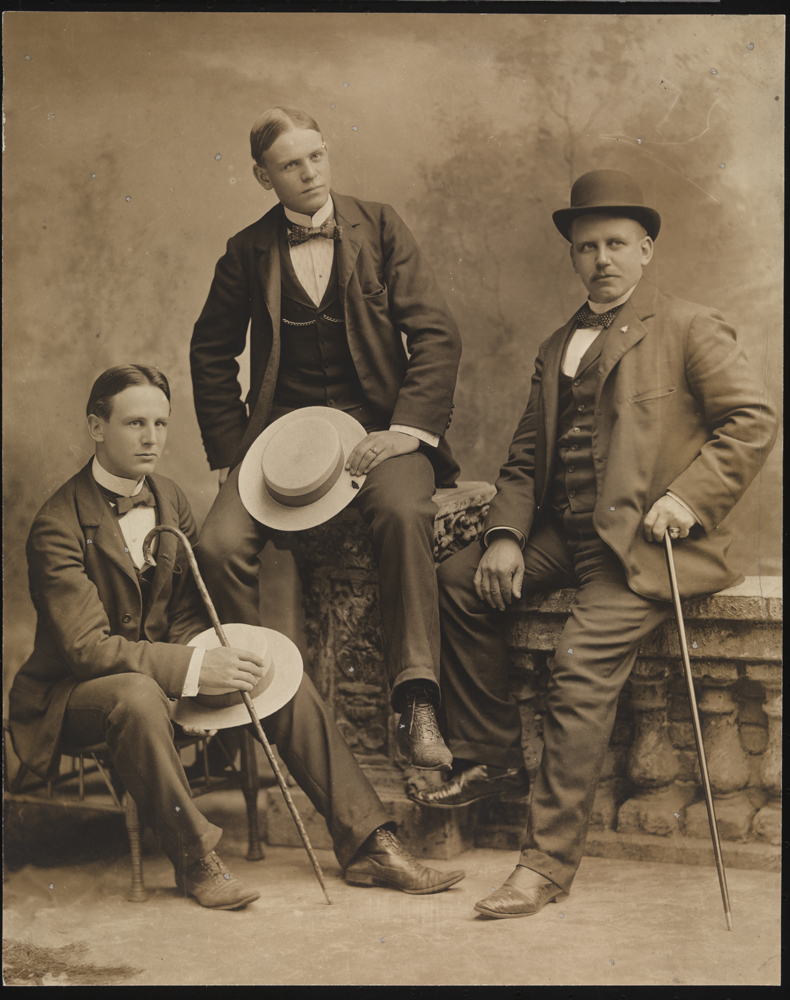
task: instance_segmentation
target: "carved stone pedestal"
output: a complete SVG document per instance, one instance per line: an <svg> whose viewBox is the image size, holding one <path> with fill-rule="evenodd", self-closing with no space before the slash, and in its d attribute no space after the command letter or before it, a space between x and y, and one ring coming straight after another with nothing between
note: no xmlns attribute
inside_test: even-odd
<svg viewBox="0 0 790 1000"><path fill-rule="evenodd" d="M775 664L755 664L747 666L747 673L750 679L760 681L765 689L766 700L762 707L768 719L768 740L760 771L760 778L762 787L769 797L767 802L757 813L753 822L753 831L758 839L777 846L781 844L782 747L781 742L782 718L781 671Z"/></svg>
<svg viewBox="0 0 790 1000"><path fill-rule="evenodd" d="M328 523L298 533L278 533L274 538L275 547L291 550L301 578L308 652L304 667L325 700L332 707L339 728L373 782L383 802L399 825L399 835L410 848L427 857L445 858L472 846L477 809L431 810L416 805L404 795L403 763L394 738L395 719L389 704L389 691L381 643L378 577L364 521L356 510L348 507ZM434 500L438 508L435 524L435 559L440 561L477 539L495 488L484 482L462 482L454 489L437 491ZM274 844L301 843L277 788L269 790L268 842ZM322 819L316 816L307 798L296 790L294 796L316 846L331 846Z"/></svg>

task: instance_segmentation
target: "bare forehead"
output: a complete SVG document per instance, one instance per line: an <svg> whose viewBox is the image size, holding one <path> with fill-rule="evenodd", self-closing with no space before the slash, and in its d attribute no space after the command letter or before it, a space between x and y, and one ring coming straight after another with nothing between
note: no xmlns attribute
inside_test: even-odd
<svg viewBox="0 0 790 1000"><path fill-rule="evenodd" d="M110 402L110 416L121 420L129 419L133 417L156 418L167 417L170 412L170 403L162 390L152 384L130 386L114 396Z"/></svg>
<svg viewBox="0 0 790 1000"><path fill-rule="evenodd" d="M274 165L278 165L286 163L292 159L309 155L322 148L323 138L319 132L310 129L290 129L279 136L264 154L265 159Z"/></svg>
<svg viewBox="0 0 790 1000"><path fill-rule="evenodd" d="M596 213L578 217L571 223L570 232L574 243L595 239L606 239L626 236L632 238L640 239L647 235L642 225L636 220L627 216L603 214Z"/></svg>

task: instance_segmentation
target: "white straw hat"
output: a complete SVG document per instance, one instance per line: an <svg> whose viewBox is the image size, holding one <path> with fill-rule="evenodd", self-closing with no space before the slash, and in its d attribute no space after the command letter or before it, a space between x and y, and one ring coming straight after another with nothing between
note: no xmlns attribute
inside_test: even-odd
<svg viewBox="0 0 790 1000"><path fill-rule="evenodd" d="M239 495L246 510L258 521L278 530L294 531L310 528L327 521L351 502L363 484L366 476L353 476L344 468L349 454L366 435L365 427L347 413L327 407L315 406L297 409L281 417L268 426L251 445L241 464L238 483Z"/></svg>
<svg viewBox="0 0 790 1000"><path fill-rule="evenodd" d="M256 687L249 693L259 719L267 717L288 703L298 690L303 674L302 659L298 649L289 638L271 629L240 623L222 625L232 648L253 652L265 662L266 672ZM239 691L229 689L208 693L204 691L192 698L180 698L173 707L172 719L180 725L207 729L221 729L244 725L252 721ZM206 649L218 648L221 644L214 629L210 628L190 640L189 646Z"/></svg>

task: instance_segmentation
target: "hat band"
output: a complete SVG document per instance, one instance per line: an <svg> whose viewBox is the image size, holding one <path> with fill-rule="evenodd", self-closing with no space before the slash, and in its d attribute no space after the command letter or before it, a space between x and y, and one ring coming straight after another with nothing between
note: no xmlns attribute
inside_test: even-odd
<svg viewBox="0 0 790 1000"><path fill-rule="evenodd" d="M194 697L194 701L206 708L218 709L230 707L245 703L242 694L239 690L214 695L199 693ZM253 701L266 690L273 679L274 673L274 664L272 664L255 686L248 694Z"/></svg>
<svg viewBox="0 0 790 1000"><path fill-rule="evenodd" d="M302 507L307 506L319 500L329 492L338 480L344 465L344 452L341 446L335 466L325 481L309 492L297 495L287 495L280 492L264 477L264 483L267 491L272 498L281 505L289 507Z"/></svg>

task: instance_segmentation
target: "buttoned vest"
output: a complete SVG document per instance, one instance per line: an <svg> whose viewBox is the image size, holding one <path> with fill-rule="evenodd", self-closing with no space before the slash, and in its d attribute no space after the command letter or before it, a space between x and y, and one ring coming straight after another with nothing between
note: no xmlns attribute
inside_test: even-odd
<svg viewBox="0 0 790 1000"><path fill-rule="evenodd" d="M603 329L584 355L574 376L567 376L560 370L559 379L557 440L552 485L552 502L555 510L561 513L568 508L575 513L594 511L597 495L597 486L593 461L592 438L596 392L599 380L599 361L608 331Z"/></svg>
<svg viewBox="0 0 790 1000"><path fill-rule="evenodd" d="M365 396L349 349L343 305L340 297L335 254L326 290L319 306L315 305L297 277L292 264L284 229L280 236L281 288L280 362L274 396L274 414L278 409L289 410L306 406L329 406L348 412L369 430L388 426L386 419L369 404Z"/></svg>

